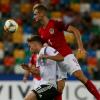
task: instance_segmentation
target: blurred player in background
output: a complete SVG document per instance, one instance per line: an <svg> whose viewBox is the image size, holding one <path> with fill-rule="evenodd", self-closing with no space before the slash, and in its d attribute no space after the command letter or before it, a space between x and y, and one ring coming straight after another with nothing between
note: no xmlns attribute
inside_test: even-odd
<svg viewBox="0 0 100 100"><path fill-rule="evenodd" d="M28 38L28 43L30 47L30 50L35 52L36 53L40 52L39 53L39 58L37 54L37 58L35 53L34 55L33 53L29 66L24 64L22 65L23 67L26 71L24 78L24 81L26 81L28 76L29 76L30 73L33 73L34 77L33 82L34 87L32 88L36 89L36 92L38 92L37 88L41 85L45 84L48 85L45 81L42 81L44 80L42 79L47 80L49 79L50 83L52 83L56 85L56 80L57 82L57 90L58 88L57 97L56 95L55 100L61 100L61 94L64 87L65 81L64 79L66 78L66 73L62 73L59 68L58 66L57 68L57 63L56 61L59 61L63 60L63 57L54 49L48 46L47 47L43 47L42 43L39 37L37 36L35 36L33 37L29 39ZM44 96L49 100L48 98L50 98L49 96L51 92L54 93L52 92L54 91L49 92L51 91L46 90L48 91L45 91L42 93L43 92L39 93L38 94L38 95L42 94L43 96L44 97L38 100L43 100L45 99ZM34 100L32 99L30 98L34 98L34 96L33 92L29 92L25 98L25 100ZM33 67L35 67L32 65L35 65L37 61L38 65L35 66L41 66L40 67L40 73L41 71L45 74L43 74L41 79L40 75L41 76L39 73L37 68L34 69ZM42 54L43 54L46 53L49 59L50 58L51 60L46 59L44 62L42 58L42 64L41 62L41 58ZM43 88L41 88L41 91L45 88L47 88L45 87ZM40 90L40 89L39 87L39 92ZM53 60L57 60L55 61ZM52 98L52 95L51 96Z"/></svg>
<svg viewBox="0 0 100 100"><path fill-rule="evenodd" d="M39 34L41 38L51 46L57 50L64 58L64 61L60 63L63 70L64 66L66 68L66 72L67 72L72 75L72 74L85 85L89 92L93 94L97 100L100 100L100 95L93 83L89 80L87 78L83 73L77 60L72 52L71 48L67 45L64 35L63 31L66 31L74 33L75 36L78 44L78 51L81 55L82 52L85 56L86 52L85 49L84 49L80 34L79 30L74 27L70 25L64 25L63 22L59 21L57 21L50 19L47 17L48 9L42 5L35 5L33 8L34 20L37 22L41 22L41 27L39 27ZM44 56L46 57L45 54Z"/></svg>

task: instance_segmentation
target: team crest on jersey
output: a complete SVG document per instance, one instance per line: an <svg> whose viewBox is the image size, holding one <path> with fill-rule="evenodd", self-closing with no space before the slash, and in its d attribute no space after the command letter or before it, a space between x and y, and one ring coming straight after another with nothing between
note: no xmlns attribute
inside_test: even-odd
<svg viewBox="0 0 100 100"><path fill-rule="evenodd" d="M49 30L50 34L54 34L54 29L53 28L49 28L51 29Z"/></svg>

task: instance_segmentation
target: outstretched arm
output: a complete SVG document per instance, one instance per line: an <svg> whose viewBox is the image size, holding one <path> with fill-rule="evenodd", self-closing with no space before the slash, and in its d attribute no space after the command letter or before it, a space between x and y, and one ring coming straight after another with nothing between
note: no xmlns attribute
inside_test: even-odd
<svg viewBox="0 0 100 100"><path fill-rule="evenodd" d="M76 28L72 26L69 26L67 30L68 31L74 33L75 36L77 40L78 46L78 48L83 49L83 44L81 38L80 31Z"/></svg>
<svg viewBox="0 0 100 100"><path fill-rule="evenodd" d="M64 57L60 54L58 54L53 56L51 55L40 55L40 58L49 59L56 61L63 61L64 59Z"/></svg>
<svg viewBox="0 0 100 100"><path fill-rule="evenodd" d="M83 44L81 38L80 31L76 28L73 26L69 26L67 30L69 32L75 33L74 34L75 36L77 41L78 47L78 52L83 53L85 54L86 52L83 46Z"/></svg>
<svg viewBox="0 0 100 100"><path fill-rule="evenodd" d="M66 25L61 21L56 21L56 23L55 28L56 26L58 30L71 32L74 33L75 36L77 40L78 46L78 48L83 50L84 48L83 49L83 44L81 38L80 31L76 28L75 27L70 25Z"/></svg>

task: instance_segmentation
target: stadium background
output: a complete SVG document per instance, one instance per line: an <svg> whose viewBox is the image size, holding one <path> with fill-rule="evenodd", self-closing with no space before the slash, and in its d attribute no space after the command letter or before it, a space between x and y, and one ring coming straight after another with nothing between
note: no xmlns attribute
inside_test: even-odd
<svg viewBox="0 0 100 100"><path fill-rule="evenodd" d="M26 42L27 38L31 36L32 35L37 34L37 29L39 25L40 24L35 24L33 21L33 15L32 8L35 3L41 3L47 7L51 13L48 13L48 16L56 20L61 20L66 24L71 24L75 26L79 29L81 33L84 46L87 52L87 57L84 59L79 59L79 63L80 63L82 69L87 77L93 80L100 80L100 0L0 0L0 83L5 80L5 81L16 80L22 80L23 75L24 71L21 69L20 64L24 63L28 63L31 54L28 47ZM9 34L5 32L4 33L3 26L5 21L10 18L11 18L15 19L19 23L19 28L17 32L13 34ZM77 48L75 39L74 39L73 35L69 33L65 33L65 37L71 47L72 47L73 51ZM75 78L73 77L69 77L68 80L75 80ZM81 55L78 55L79 58L85 58Z"/></svg>

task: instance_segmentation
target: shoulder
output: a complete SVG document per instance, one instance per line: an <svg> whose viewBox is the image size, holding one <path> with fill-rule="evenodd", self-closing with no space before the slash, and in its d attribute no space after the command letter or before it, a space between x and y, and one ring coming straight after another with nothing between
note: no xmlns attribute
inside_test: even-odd
<svg viewBox="0 0 100 100"><path fill-rule="evenodd" d="M49 50L53 50L55 49L50 46L45 47Z"/></svg>
<svg viewBox="0 0 100 100"><path fill-rule="evenodd" d="M63 21L53 20L51 20L51 24L55 27L59 28L58 29L62 27L64 27L64 25Z"/></svg>
<svg viewBox="0 0 100 100"><path fill-rule="evenodd" d="M51 46L43 46L45 47L41 48L40 52L44 52L45 50L46 48L46 50L51 48L49 47Z"/></svg>
<svg viewBox="0 0 100 100"><path fill-rule="evenodd" d="M51 19L50 19L49 23L52 24L56 25L54 24L58 21Z"/></svg>
<svg viewBox="0 0 100 100"><path fill-rule="evenodd" d="M43 54L44 52L48 53L54 51L55 49L49 46L48 46L41 48L40 52L39 53L39 54Z"/></svg>
<svg viewBox="0 0 100 100"><path fill-rule="evenodd" d="M44 48L41 48L40 52L45 51L43 50L47 47L42 47Z"/></svg>
<svg viewBox="0 0 100 100"><path fill-rule="evenodd" d="M50 22L53 23L64 23L62 21L56 20L51 19Z"/></svg>
<svg viewBox="0 0 100 100"><path fill-rule="evenodd" d="M56 52L57 51L53 48L49 46L48 45L45 49L45 51L48 55Z"/></svg>
<svg viewBox="0 0 100 100"><path fill-rule="evenodd" d="M44 52L47 47L43 47L43 49L42 47L39 53L40 54L44 54Z"/></svg>
<svg viewBox="0 0 100 100"><path fill-rule="evenodd" d="M45 46L41 49L44 50L46 49L47 50L54 50L54 48L50 46Z"/></svg>

